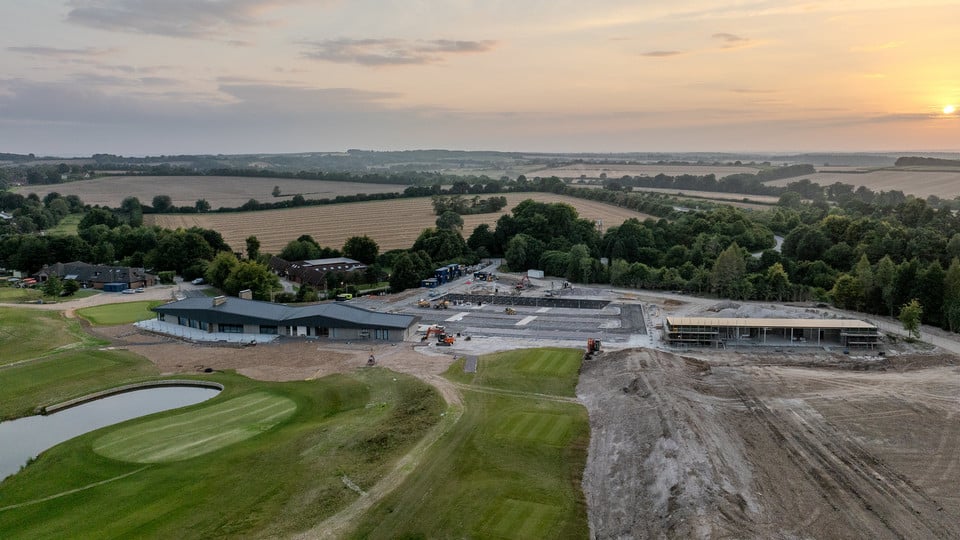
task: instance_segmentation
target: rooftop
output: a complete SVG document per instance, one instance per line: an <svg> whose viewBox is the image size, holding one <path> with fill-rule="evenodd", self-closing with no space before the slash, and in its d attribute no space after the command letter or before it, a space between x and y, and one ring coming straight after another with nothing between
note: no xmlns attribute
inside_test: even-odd
<svg viewBox="0 0 960 540"><path fill-rule="evenodd" d="M694 317L667 317L667 323L671 326L699 326L753 328L784 328L805 329L809 328L822 329L869 329L876 330L876 326L861 320L849 319L791 319L769 318L716 318Z"/></svg>

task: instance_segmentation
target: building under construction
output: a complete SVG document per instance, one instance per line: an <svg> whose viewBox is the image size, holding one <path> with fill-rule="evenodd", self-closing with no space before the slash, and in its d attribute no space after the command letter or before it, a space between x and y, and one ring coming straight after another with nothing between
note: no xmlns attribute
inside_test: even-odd
<svg viewBox="0 0 960 540"><path fill-rule="evenodd" d="M733 346L824 347L835 346L846 349L859 348L874 349L880 347L880 335L876 326L864 321L852 319L798 319L667 317L664 329L664 340L670 345L676 347L707 347L722 348Z"/></svg>

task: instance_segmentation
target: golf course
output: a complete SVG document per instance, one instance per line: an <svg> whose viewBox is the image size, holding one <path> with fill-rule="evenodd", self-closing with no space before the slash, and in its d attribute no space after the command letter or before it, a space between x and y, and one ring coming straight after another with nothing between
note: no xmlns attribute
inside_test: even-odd
<svg viewBox="0 0 960 540"><path fill-rule="evenodd" d="M573 395L581 354L579 350L534 349L481 356L477 374L463 373L463 358L453 362L444 376L461 393L461 402L449 406L435 389L417 378L379 367L355 369L315 379L280 382L255 380L227 370L176 376L220 383L225 389L211 400L98 429L55 446L0 483L0 538L92 538L115 537L171 538L322 536L330 524L340 524L336 537L377 538L431 538L442 537L583 538L588 535L585 505L580 484L589 436L587 413ZM1 308L0 348L6 363L0 367L0 417L7 419L33 414L37 408L128 383L164 379L152 362L87 334L77 322L54 312ZM137 301L124 306L100 306L76 311L91 324L124 324L144 318L152 304ZM343 513L378 492L359 513ZM24 350L21 335L38 344Z"/></svg>

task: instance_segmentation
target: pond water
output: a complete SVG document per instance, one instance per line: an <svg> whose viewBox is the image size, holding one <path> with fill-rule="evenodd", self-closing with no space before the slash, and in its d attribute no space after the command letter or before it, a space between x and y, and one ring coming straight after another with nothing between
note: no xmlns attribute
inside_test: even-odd
<svg viewBox="0 0 960 540"><path fill-rule="evenodd" d="M131 419L163 411L200 403L217 395L221 391L213 388L176 386L172 387L155 387L131 391L102 398L46 416L32 416L0 423L0 480L17 472L31 458L35 457L45 450L65 441L94 430Z"/></svg>

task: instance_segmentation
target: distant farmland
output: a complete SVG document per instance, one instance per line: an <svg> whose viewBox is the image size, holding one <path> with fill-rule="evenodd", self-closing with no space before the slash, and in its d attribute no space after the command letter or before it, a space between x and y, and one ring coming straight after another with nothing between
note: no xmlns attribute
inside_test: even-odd
<svg viewBox="0 0 960 540"><path fill-rule="evenodd" d="M214 209L221 207L236 208L253 199L263 202L275 202L289 199L292 195L300 194L309 199L333 198L339 195L346 195L402 192L408 186L398 185L273 178L199 176L112 176L61 184L26 186L18 189L21 194L35 193L42 199L47 193L56 192L62 195L77 195L85 204L118 207L124 198L131 196L137 197L143 205L150 205L156 195L169 195L175 206L193 206L198 199L206 199ZM274 198L271 193L276 185L281 189L281 197Z"/></svg>
<svg viewBox="0 0 960 540"><path fill-rule="evenodd" d="M246 238L254 234L261 243L261 250L277 254L290 241L307 233L322 245L339 249L350 236L367 235L378 243L381 251L411 247L423 229L434 226L435 220L430 197L377 201L252 212L213 214L154 214L145 216L145 224L171 228L198 226L219 231L234 250L243 250ZM478 224L485 223L494 226L498 218L524 200L531 199L546 203L563 202L574 207L582 218L593 220L603 219L603 228L619 225L629 218L645 219L651 216L624 208L597 202L545 193L505 193L509 205L502 212L464 216L464 237L468 236Z"/></svg>
<svg viewBox="0 0 960 540"><path fill-rule="evenodd" d="M882 169L861 173L819 172L815 174L766 182L767 185L782 186L805 178L815 183L826 186L839 182L857 187L864 186L874 191L887 191L898 190L922 198L932 195L945 199L952 199L960 195L960 170L939 169L935 170L909 169L900 170Z"/></svg>
<svg viewBox="0 0 960 540"><path fill-rule="evenodd" d="M756 174L760 168L748 166L700 165L667 165L645 164L601 164L585 163L545 169L529 172L527 176L545 177L556 176L560 178L566 178L577 179L582 175L586 178L599 178L601 174L606 174L606 178L613 179L621 178L626 175L633 176L655 176L659 174L664 174L669 176L690 175L700 176L714 174L718 178L740 173Z"/></svg>

